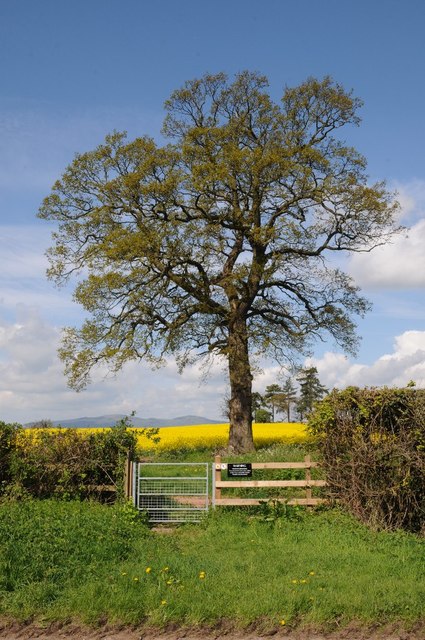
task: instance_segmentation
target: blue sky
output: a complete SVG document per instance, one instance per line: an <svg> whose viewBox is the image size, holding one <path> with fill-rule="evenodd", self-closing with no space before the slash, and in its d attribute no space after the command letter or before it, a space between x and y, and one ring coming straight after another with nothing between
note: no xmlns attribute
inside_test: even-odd
<svg viewBox="0 0 425 640"><path fill-rule="evenodd" d="M59 291L44 278L44 251L49 245L51 227L35 217L41 201L76 152L92 149L113 129L128 130L130 137L146 133L159 138L165 98L188 79L223 70L230 75L245 68L258 71L269 77L271 95L278 100L285 85L295 86L309 76L331 76L364 100L361 127L345 131L346 140L366 156L371 181L386 179L390 187L398 190L406 233L392 245L373 254L348 260L346 266L373 304L373 311L358 325L363 341L357 358L345 358L331 343L318 345L312 363L318 367L322 381L328 386L352 384L404 384L412 378L425 387L425 250L425 168L423 158L425 143L424 111L425 97L425 4L418 0L355 0L279 0L197 0L118 1L112 0L1 0L0 11L0 419L24 422L41 418L61 418L136 410L138 415L168 417L190 413L218 418L226 384L222 363L212 365L207 383L203 383L203 372L194 366L179 377L171 360L165 369L152 372L142 364L129 365L115 381L99 370L90 389L78 394L68 389L56 351L61 326L81 322L81 311L72 301L72 288ZM279 376L279 367L265 362L254 383L259 390Z"/></svg>

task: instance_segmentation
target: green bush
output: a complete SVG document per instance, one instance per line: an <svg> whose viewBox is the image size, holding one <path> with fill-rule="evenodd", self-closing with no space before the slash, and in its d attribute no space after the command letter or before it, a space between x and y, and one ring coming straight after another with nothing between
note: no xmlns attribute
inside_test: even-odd
<svg viewBox="0 0 425 640"><path fill-rule="evenodd" d="M17 425L7 425L0 422L0 453L2 457L0 493L17 496L28 495L39 498L83 499L88 498L97 498L114 501L117 496L123 496L124 463L127 455L134 457L137 441L137 437L127 418L110 429L84 433L70 429L46 430L41 429L24 431ZM147 430L149 437L155 437L155 430Z"/></svg>
<svg viewBox="0 0 425 640"><path fill-rule="evenodd" d="M378 528L402 529L417 532L424 528L425 514L425 390L377 388L362 389L351 387L342 391L335 390L319 403L309 420L310 431L316 438L323 457L323 463L329 488L330 497L346 507L363 521Z"/></svg>
<svg viewBox="0 0 425 640"><path fill-rule="evenodd" d="M22 428L17 423L10 424L0 421L0 496L6 492L8 487L12 481L13 474L12 469L14 456L16 448L18 430Z"/></svg>
<svg viewBox="0 0 425 640"><path fill-rule="evenodd" d="M120 426L109 431L96 433L84 434L68 429L56 431L37 431L26 435L25 447L16 452L13 468L15 484L21 487L32 496L40 498L55 497L67 499L93 497L98 494L100 486L113 486L119 490L122 488L124 461L128 451L134 452L136 441L135 435ZM103 498L108 494L104 490Z"/></svg>

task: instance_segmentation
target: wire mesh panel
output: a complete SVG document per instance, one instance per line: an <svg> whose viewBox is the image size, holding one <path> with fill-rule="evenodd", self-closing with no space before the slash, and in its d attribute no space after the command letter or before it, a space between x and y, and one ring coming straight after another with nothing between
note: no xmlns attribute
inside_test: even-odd
<svg viewBox="0 0 425 640"><path fill-rule="evenodd" d="M209 463L139 463L137 467L135 503L138 509L147 512L150 522L155 523L173 523L198 522L209 507Z"/></svg>

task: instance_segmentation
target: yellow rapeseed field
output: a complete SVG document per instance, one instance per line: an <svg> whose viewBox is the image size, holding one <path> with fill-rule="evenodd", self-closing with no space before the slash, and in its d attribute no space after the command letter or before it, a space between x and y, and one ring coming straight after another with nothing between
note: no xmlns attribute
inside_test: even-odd
<svg viewBox="0 0 425 640"><path fill-rule="evenodd" d="M221 423L219 424L206 424L191 426L181 426L160 428L158 434L160 439L159 443L155 445L145 436L141 432L138 437L139 447L146 449L169 450L171 449L190 448L196 449L205 447L212 448L225 447L228 441L229 429L229 423ZM267 446L278 442L289 443L301 443L307 439L306 424L296 423L255 423L253 427L254 441L257 446Z"/></svg>
<svg viewBox="0 0 425 640"><path fill-rule="evenodd" d="M159 442L155 443L147 437L145 430L141 428L131 429L137 434L139 447L146 450L158 450L162 451L179 449L220 448L227 445L229 432L229 424L224 422L219 424L208 424L168 427L159 428L158 432ZM307 438L306 425L302 423L253 423L254 442L258 446L266 446L276 443L303 443ZM104 429L94 428L75 429L78 433L85 434L102 431ZM34 431L43 431L28 429L23 433L35 435ZM61 429L45 429L50 432L56 432Z"/></svg>

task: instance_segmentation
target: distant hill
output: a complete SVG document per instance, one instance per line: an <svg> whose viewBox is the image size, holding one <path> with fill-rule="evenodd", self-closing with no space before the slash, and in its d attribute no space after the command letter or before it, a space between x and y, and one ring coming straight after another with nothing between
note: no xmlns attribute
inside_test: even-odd
<svg viewBox="0 0 425 640"><path fill-rule="evenodd" d="M131 417L131 422L134 427L166 427L205 424L217 424L221 421L213 420L201 416L187 415L173 418L140 418L136 416ZM51 422L54 427L61 426L67 428L101 428L114 426L119 421L125 417L125 414L110 414L108 415L93 417L82 417L73 419L61 420L52 420ZM37 424L37 421L23 425L29 428Z"/></svg>

